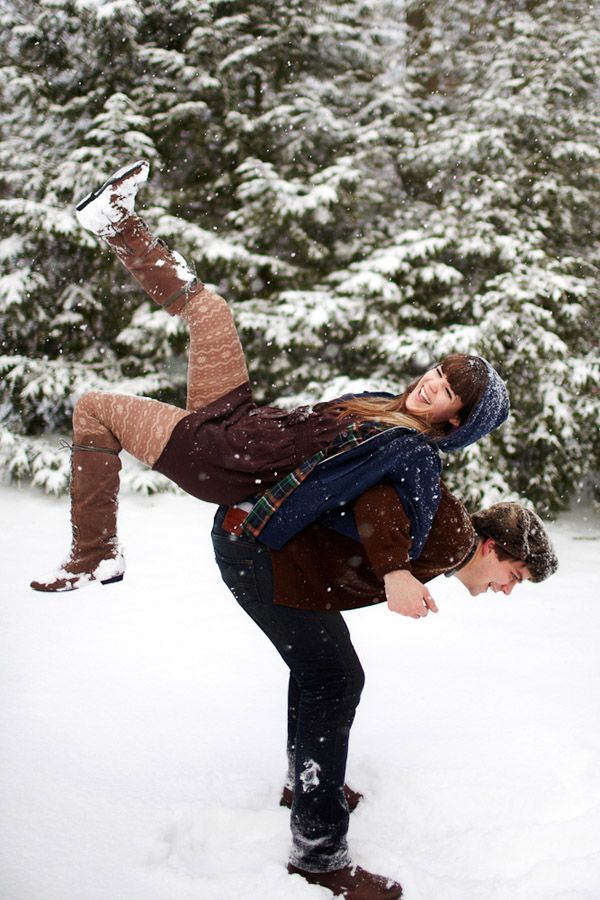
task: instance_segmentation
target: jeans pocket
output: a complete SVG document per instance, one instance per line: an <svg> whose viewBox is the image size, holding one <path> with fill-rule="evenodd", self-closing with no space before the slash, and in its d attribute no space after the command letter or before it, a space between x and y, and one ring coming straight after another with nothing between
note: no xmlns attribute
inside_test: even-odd
<svg viewBox="0 0 600 900"><path fill-rule="evenodd" d="M229 560L217 557L217 562L221 572L222 579L240 606L248 610L260 603L260 593L258 581L256 577L253 560Z"/></svg>
<svg viewBox="0 0 600 900"><path fill-rule="evenodd" d="M230 589L237 584L256 586L256 580L254 568L254 561L251 559L236 558L234 559L225 557L217 553L216 558L223 580Z"/></svg>

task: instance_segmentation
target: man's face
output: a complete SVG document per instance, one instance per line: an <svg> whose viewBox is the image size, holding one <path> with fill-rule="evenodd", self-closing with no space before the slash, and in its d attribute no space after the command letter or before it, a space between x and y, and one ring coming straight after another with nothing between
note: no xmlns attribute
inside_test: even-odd
<svg viewBox="0 0 600 900"><path fill-rule="evenodd" d="M422 416L432 424L449 422L456 428L460 423L457 413L462 409L462 400L452 389L440 366L428 371L422 376L406 399L406 409L408 413Z"/></svg>
<svg viewBox="0 0 600 900"><path fill-rule="evenodd" d="M498 559L493 540L487 538L480 546L476 555L467 566L456 574L473 597L491 590L495 593L501 592L507 596L511 593L515 586L529 579L531 575L525 563L519 561Z"/></svg>

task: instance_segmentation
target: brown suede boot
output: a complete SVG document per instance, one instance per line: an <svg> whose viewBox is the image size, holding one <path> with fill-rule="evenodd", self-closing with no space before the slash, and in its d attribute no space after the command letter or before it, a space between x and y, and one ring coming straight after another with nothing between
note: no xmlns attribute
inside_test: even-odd
<svg viewBox="0 0 600 900"><path fill-rule="evenodd" d="M309 882L330 889L334 895L343 897L347 900L398 900L402 895L402 888L400 884L384 877L370 873L358 866L350 866L330 872L309 872L288 864L287 868L289 873L299 875Z"/></svg>
<svg viewBox="0 0 600 900"><path fill-rule="evenodd" d="M125 562L118 545L116 526L118 499L120 461L117 450L98 447L91 437L72 447L71 503L72 541L70 556L51 577L43 581L33 581L30 586L36 591L55 592L75 590L96 581L107 584L122 580L125 568Z"/></svg>
<svg viewBox="0 0 600 900"><path fill-rule="evenodd" d="M346 784L344 786L344 791L350 814L354 811L363 798L362 794L354 790ZM280 806L291 809L294 795L293 789L286 785L284 786L280 800Z"/></svg>
<svg viewBox="0 0 600 900"><path fill-rule="evenodd" d="M174 316L181 311L186 303L189 292L199 286L194 273L179 254L169 250L166 244L152 235L146 225L134 212L134 203L139 185L148 180L149 166L145 160L141 160L119 170L100 187L86 196L76 207L76 216L83 227L107 241L121 261L152 299Z"/></svg>
<svg viewBox="0 0 600 900"><path fill-rule="evenodd" d="M185 306L190 292L202 286L183 258L175 251L171 251L163 241L153 236L141 218L132 213L122 224L117 234L105 238L120 260L151 298L173 316L181 312Z"/></svg>

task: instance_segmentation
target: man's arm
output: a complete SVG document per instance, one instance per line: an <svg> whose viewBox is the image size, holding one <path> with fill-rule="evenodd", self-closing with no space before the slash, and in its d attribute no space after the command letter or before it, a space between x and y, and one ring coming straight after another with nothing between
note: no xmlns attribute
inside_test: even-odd
<svg viewBox="0 0 600 900"><path fill-rule="evenodd" d="M429 611L438 612L437 607L426 586L412 575L409 553L411 545L410 523L395 489L389 485L381 484L365 492L354 503L355 520L361 540L375 574L383 580L389 609L402 615L419 618L427 615Z"/></svg>

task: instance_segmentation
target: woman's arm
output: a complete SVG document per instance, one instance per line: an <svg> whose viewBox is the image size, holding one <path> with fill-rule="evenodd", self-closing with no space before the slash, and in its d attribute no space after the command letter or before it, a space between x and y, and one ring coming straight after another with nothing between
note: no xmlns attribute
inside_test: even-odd
<svg viewBox="0 0 600 900"><path fill-rule="evenodd" d="M437 607L427 587L412 574L409 553L411 545L410 523L395 489L389 485L381 484L362 494L354 503L355 518L360 538L375 574L383 580L389 609L402 615L419 618L427 615L429 611L438 612Z"/></svg>

